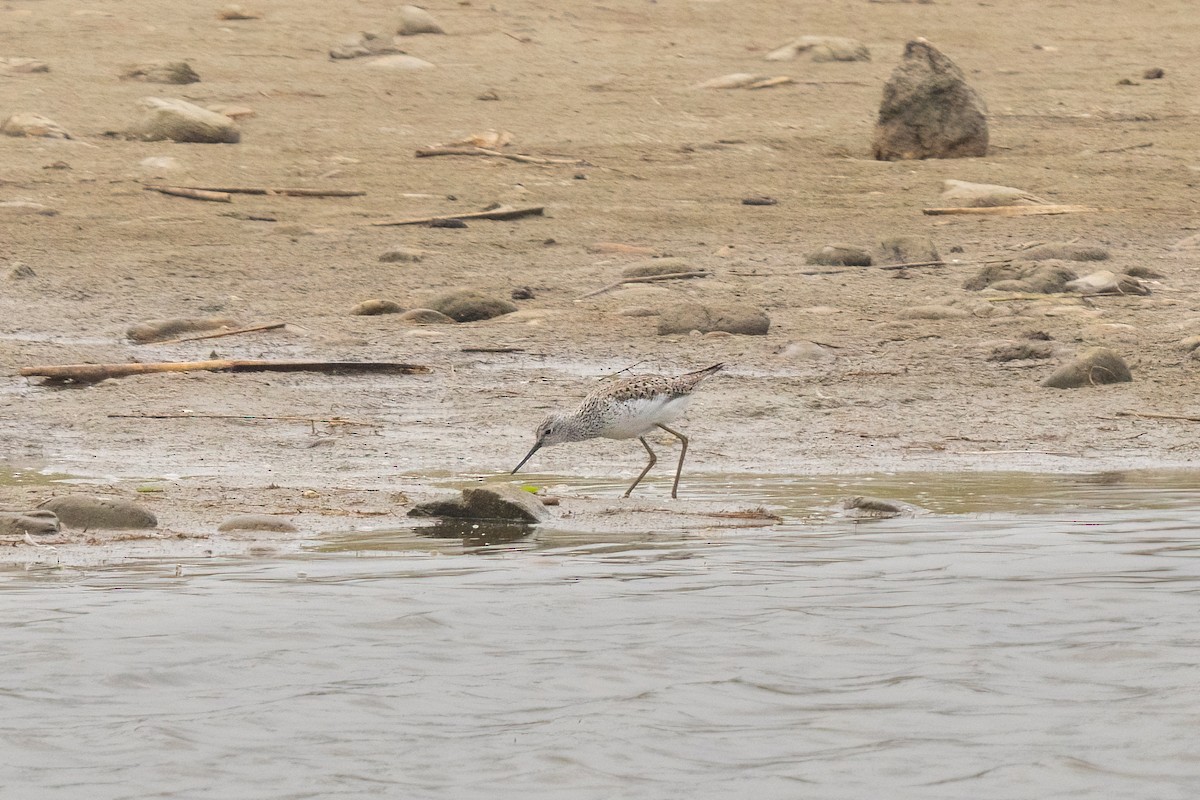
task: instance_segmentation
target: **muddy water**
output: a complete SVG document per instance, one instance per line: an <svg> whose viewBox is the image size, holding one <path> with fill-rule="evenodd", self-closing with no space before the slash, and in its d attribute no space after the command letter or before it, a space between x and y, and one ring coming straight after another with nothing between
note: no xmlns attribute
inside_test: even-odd
<svg viewBox="0 0 1200 800"><path fill-rule="evenodd" d="M591 537L547 530L507 543L476 547L399 532L333 537L302 557L256 561L139 564L116 570L0 573L0 796L49 798L258 798L365 797L524 798L976 798L1052 797L1192 798L1200 787L1200 495L1187 475L1114 483L1115 478L898 478L740 482L736 491L784 506L790 523L768 529ZM936 515L856 524L828 516L811 498L836 496L844 488L922 500Z"/></svg>

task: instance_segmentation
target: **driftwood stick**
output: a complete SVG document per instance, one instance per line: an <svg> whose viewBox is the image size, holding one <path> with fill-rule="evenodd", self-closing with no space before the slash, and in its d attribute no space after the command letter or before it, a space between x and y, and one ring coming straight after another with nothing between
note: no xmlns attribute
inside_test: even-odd
<svg viewBox="0 0 1200 800"><path fill-rule="evenodd" d="M1122 417L1130 417L1141 418L1200 422L1200 416L1179 415L1149 412L1117 411L1115 416Z"/></svg>
<svg viewBox="0 0 1200 800"><path fill-rule="evenodd" d="M580 296L576 302L614 290L625 284L634 283L647 283L670 280L707 277L711 273L704 271L688 271L683 272L625 278L596 290Z"/></svg>
<svg viewBox="0 0 1200 800"><path fill-rule="evenodd" d="M468 220L473 219L506 220L516 219L528 216L542 215L544 211L544 206L526 207L519 208L506 205L481 211L456 214L370 222L374 226L392 226L426 224L437 221L450 220Z"/></svg>
<svg viewBox="0 0 1200 800"><path fill-rule="evenodd" d="M922 210L924 215L978 215L1001 216L1056 215L1071 213L1093 212L1101 210L1099 208L1079 205L1060 205L1047 204L1043 205L1013 206L969 207L956 207L926 208Z"/></svg>
<svg viewBox="0 0 1200 800"><path fill-rule="evenodd" d="M238 187L204 187L191 186L187 187L175 187L207 192L258 195L281 195L303 197L350 197L363 196L367 192L360 190L326 189L312 188Z"/></svg>
<svg viewBox="0 0 1200 800"><path fill-rule="evenodd" d="M418 158L452 155L467 156L484 156L501 158L523 163L546 165L563 165L586 166L587 162L582 159L561 159L540 157L514 153L507 153L486 148L477 147L436 146L416 150L414 155Z"/></svg>
<svg viewBox="0 0 1200 800"><path fill-rule="evenodd" d="M278 322L268 324L231 329L209 334L171 339L144 343L151 344L171 344L232 336L247 333L279 329L285 327L287 323Z"/></svg>
<svg viewBox="0 0 1200 800"><path fill-rule="evenodd" d="M159 185L149 185L144 187L144 190L155 191L163 194L197 200L227 203L233 202L230 194L224 191Z"/></svg>
<svg viewBox="0 0 1200 800"><path fill-rule="evenodd" d="M384 427L379 423L369 422L338 417L322 418L295 416L220 414L185 413L172 413L168 414L108 414L107 418L144 419L217 419L262 421L280 421L314 423L320 423L332 425L350 425L370 427Z"/></svg>
<svg viewBox="0 0 1200 800"><path fill-rule="evenodd" d="M70 382L84 384L95 383L106 379L153 373L199 371L224 371L235 372L278 371L282 372L307 371L335 374L357 373L418 374L431 372L429 366L394 362L279 361L218 359L202 361L35 366L22 368L19 375L30 377L45 377L48 383L61 383Z"/></svg>

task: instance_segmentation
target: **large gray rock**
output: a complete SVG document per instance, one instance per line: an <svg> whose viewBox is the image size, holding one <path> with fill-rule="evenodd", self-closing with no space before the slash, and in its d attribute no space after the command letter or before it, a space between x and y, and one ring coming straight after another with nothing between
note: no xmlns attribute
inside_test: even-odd
<svg viewBox="0 0 1200 800"><path fill-rule="evenodd" d="M975 291L987 288L1003 291L1049 294L1063 292L1068 282L1076 280L1079 276L1067 264L1057 261L1045 261L1022 264L1018 262L1013 263L985 265L978 273L965 281L963 285L964 289Z"/></svg>
<svg viewBox="0 0 1200 800"><path fill-rule="evenodd" d="M20 512L0 511L0 534L21 536L25 534L38 535L44 535L58 533L60 529L59 519L55 513L49 510L35 510L26 512Z"/></svg>
<svg viewBox="0 0 1200 800"><path fill-rule="evenodd" d="M184 143L237 143L240 139L240 133L234 121L229 117L182 100L148 97L141 101L145 113L126 131L130 137L150 141L169 140Z"/></svg>
<svg viewBox="0 0 1200 800"><path fill-rule="evenodd" d="M720 306L708 306L696 303L684 303L662 310L657 331L661 335L688 333L694 330L703 333L718 331L746 335L766 335L770 325L769 317L762 309L745 304L734 303Z"/></svg>
<svg viewBox="0 0 1200 800"><path fill-rule="evenodd" d="M886 84L877 122L873 146L875 159L894 160L985 156L988 149L988 126L984 101L967 83L962 71L946 56L925 39L917 39L907 43L903 58Z"/></svg>
<svg viewBox="0 0 1200 800"><path fill-rule="evenodd" d="M508 485L464 489L461 498L437 500L419 504L408 513L413 517L445 517L511 521L525 523L535 523L548 520L551 516L542 503L532 494Z"/></svg>
<svg viewBox="0 0 1200 800"><path fill-rule="evenodd" d="M1059 367L1041 383L1042 387L1065 389L1133 381L1132 376L1126 362L1110 348L1096 347L1083 352L1072 361Z"/></svg>
<svg viewBox="0 0 1200 800"><path fill-rule="evenodd" d="M517 306L505 299L485 294L475 290L458 290L438 296L429 302L429 307L459 322L467 322L485 320L517 311Z"/></svg>
<svg viewBox="0 0 1200 800"><path fill-rule="evenodd" d="M85 495L73 494L50 498L38 507L53 512L62 524L70 528L89 529L143 529L157 527L157 520L154 514L134 502L118 498L102 498Z"/></svg>

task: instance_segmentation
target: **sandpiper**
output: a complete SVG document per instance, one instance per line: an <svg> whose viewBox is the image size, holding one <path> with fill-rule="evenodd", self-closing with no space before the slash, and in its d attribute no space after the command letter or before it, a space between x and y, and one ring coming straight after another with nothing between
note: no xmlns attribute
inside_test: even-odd
<svg viewBox="0 0 1200 800"><path fill-rule="evenodd" d="M511 473L515 474L542 446L601 437L613 439L637 438L649 454L649 462L623 495L627 498L658 460L644 437L656 427L678 438L682 446L671 495L675 499L689 440L685 435L666 426L685 411L692 391L706 378L723 368L722 362L700 370L677 376L643 375L605 383L589 394L573 412L552 412L537 428L535 445Z"/></svg>

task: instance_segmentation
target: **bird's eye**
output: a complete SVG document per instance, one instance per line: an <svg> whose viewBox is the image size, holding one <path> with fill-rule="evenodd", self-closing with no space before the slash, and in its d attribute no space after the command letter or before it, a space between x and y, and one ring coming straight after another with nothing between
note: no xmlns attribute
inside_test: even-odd
<svg viewBox="0 0 1200 800"><path fill-rule="evenodd" d="M544 430L544 435L550 435L554 432L552 428L548 428Z"/></svg>

